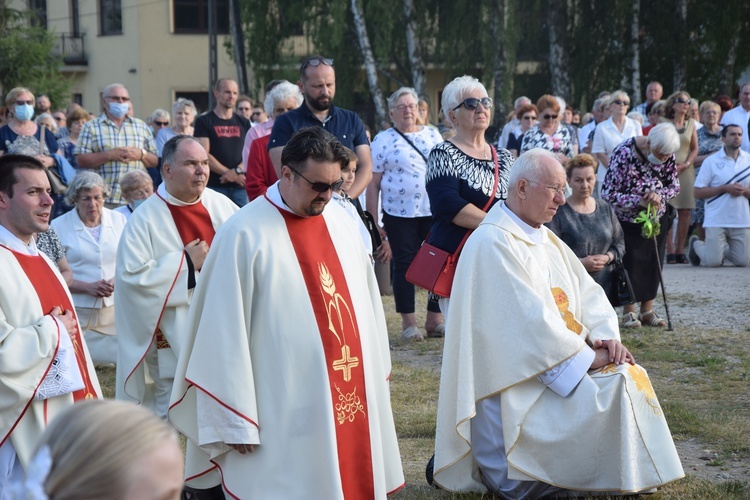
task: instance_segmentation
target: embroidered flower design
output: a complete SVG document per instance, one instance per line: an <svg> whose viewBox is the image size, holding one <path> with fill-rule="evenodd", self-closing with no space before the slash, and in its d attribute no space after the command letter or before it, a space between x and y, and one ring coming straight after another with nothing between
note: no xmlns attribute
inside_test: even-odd
<svg viewBox="0 0 750 500"><path fill-rule="evenodd" d="M364 407L361 403L360 397L356 395L356 386L351 393L343 394L338 386L334 385L339 394L338 399L339 402L335 404L336 415L339 425L344 424L346 421L353 422L356 417L358 412L361 412L363 416L365 416Z"/></svg>

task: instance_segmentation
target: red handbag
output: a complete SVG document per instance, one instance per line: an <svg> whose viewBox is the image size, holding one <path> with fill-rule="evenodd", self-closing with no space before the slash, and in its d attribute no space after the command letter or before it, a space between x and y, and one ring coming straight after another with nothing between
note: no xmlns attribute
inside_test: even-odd
<svg viewBox="0 0 750 500"><path fill-rule="evenodd" d="M405 276L406 280L431 292L443 297L450 297L451 290L459 255L467 239L474 230L467 230L455 252L451 253L440 249L428 243L429 233L408 269ZM486 212L494 199L497 189L499 177L499 168L497 155L494 147L490 146L495 166L493 191L482 211Z"/></svg>

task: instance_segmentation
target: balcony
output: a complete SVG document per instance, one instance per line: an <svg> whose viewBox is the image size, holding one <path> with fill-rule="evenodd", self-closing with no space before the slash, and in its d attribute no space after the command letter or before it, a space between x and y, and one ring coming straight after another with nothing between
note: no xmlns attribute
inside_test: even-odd
<svg viewBox="0 0 750 500"><path fill-rule="evenodd" d="M87 66L88 62L87 57L85 52L84 39L85 34L79 33L55 33L56 41L54 49L54 53L61 57L66 66Z"/></svg>

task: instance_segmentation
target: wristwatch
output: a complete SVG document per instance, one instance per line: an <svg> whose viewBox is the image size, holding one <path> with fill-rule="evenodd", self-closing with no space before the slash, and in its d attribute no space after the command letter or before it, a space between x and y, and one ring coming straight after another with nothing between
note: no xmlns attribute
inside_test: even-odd
<svg viewBox="0 0 750 500"><path fill-rule="evenodd" d="M148 152L144 149L141 149L141 153L142 153L140 160L143 160L145 156L147 153Z"/></svg>
<svg viewBox="0 0 750 500"><path fill-rule="evenodd" d="M234 169L237 174L244 174L245 172L241 166L238 166Z"/></svg>

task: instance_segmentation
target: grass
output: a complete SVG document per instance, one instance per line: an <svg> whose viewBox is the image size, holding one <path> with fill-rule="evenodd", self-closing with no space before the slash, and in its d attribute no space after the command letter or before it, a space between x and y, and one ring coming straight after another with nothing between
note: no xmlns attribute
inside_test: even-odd
<svg viewBox="0 0 750 500"><path fill-rule="evenodd" d="M750 461L750 348L749 327L743 332L715 329L698 329L691 325L676 324L673 332L644 328L623 332L623 342L630 348L638 362L647 369L676 442L693 440L712 453L706 464L718 472L726 469L731 460ZM407 487L391 497L395 500L444 499L472 500L491 497L474 494L457 495L433 489L425 481L425 466L433 452L440 365L443 343L441 339L427 339L421 342L408 342L400 338L401 326L400 316L396 313L392 296L383 298L392 349L393 369L391 380L392 404ZM661 489L655 494L644 498L652 500L750 499L750 484L747 480L715 482L698 478L686 470L686 477ZM105 397L114 397L115 370L111 368L97 369ZM426 308L426 293L417 292L417 316L423 318ZM684 304L688 308L694 299L685 296Z"/></svg>

